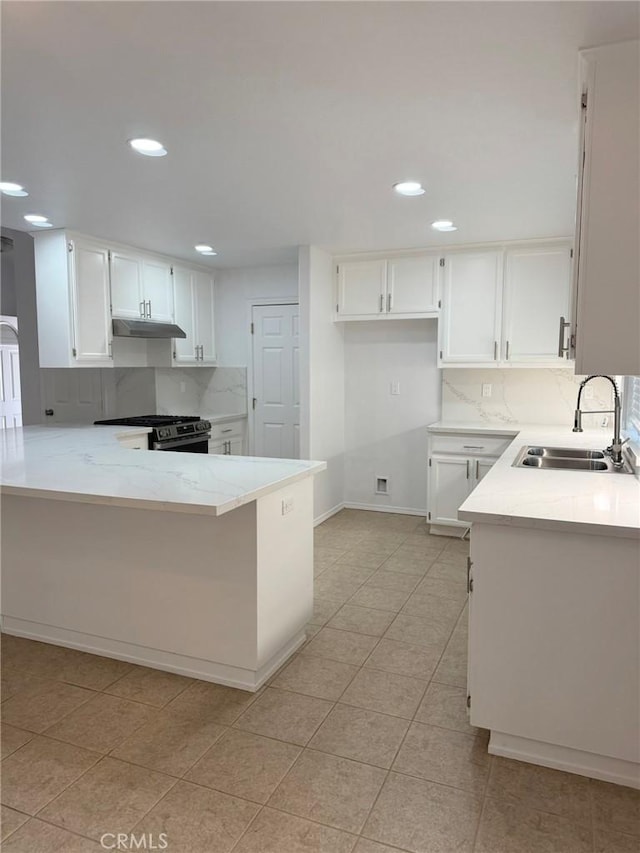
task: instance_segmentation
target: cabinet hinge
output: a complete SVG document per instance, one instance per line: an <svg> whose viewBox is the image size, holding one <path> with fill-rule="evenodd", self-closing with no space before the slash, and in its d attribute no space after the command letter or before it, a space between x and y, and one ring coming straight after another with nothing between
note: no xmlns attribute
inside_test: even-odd
<svg viewBox="0 0 640 853"><path fill-rule="evenodd" d="M112 254L111 250L108 250L108 261L111 262L112 258Z"/></svg>
<svg viewBox="0 0 640 853"><path fill-rule="evenodd" d="M467 557L467 592L470 594L473 590L473 578L471 573L471 569L473 564L470 557Z"/></svg>
<svg viewBox="0 0 640 853"><path fill-rule="evenodd" d="M250 327L250 331L252 335L255 333L255 329L254 324L255 323L251 322Z"/></svg>
<svg viewBox="0 0 640 853"><path fill-rule="evenodd" d="M583 92L581 98L581 105L582 109L586 109L587 107L588 99L587 92Z"/></svg>
<svg viewBox="0 0 640 853"><path fill-rule="evenodd" d="M177 357L177 355L176 350L173 350L173 353L172 353L174 361Z"/></svg>
<svg viewBox="0 0 640 853"><path fill-rule="evenodd" d="M72 348L72 353L73 357L75 357L77 356L77 352L76 348Z"/></svg>
<svg viewBox="0 0 640 853"><path fill-rule="evenodd" d="M428 520L431 520L431 512L429 511L427 516Z"/></svg>
<svg viewBox="0 0 640 853"><path fill-rule="evenodd" d="M252 409L255 410L257 401L257 398L253 397L252 400Z"/></svg>
<svg viewBox="0 0 640 853"><path fill-rule="evenodd" d="M440 258L439 263L440 267L444 267L445 265L445 258Z"/></svg>
<svg viewBox="0 0 640 853"><path fill-rule="evenodd" d="M170 275L173 276L174 274L174 270L173 265L170 269Z"/></svg>
<svg viewBox="0 0 640 853"><path fill-rule="evenodd" d="M73 244L72 242L68 242L67 248L69 253L73 252Z"/></svg>
<svg viewBox="0 0 640 853"><path fill-rule="evenodd" d="M472 695L468 694L466 700L466 705L470 710L471 704L471 696Z"/></svg>
<svg viewBox="0 0 640 853"><path fill-rule="evenodd" d="M573 258L574 256L574 250L572 247L570 250L570 258Z"/></svg>

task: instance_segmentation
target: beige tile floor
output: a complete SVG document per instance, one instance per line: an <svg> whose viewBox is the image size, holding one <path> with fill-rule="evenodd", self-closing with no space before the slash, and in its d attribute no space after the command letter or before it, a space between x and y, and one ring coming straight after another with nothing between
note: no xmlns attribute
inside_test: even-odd
<svg viewBox="0 0 640 853"><path fill-rule="evenodd" d="M486 751L487 733L470 727L466 713L466 542L429 536L423 521L404 516L344 511L316 529L316 603L307 643L257 695L9 636L3 637L2 728L2 828L4 853L98 853L102 833L168 834L168 853L515 853L638 853L640 849L640 792L491 756Z"/></svg>

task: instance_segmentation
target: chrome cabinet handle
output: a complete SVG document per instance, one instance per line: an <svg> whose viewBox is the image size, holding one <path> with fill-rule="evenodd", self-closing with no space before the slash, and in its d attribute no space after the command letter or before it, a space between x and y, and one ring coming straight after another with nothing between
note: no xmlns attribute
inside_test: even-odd
<svg viewBox="0 0 640 853"><path fill-rule="evenodd" d="M139 302L139 310L141 318L146 316L146 309L145 311L146 306L144 301Z"/></svg>
<svg viewBox="0 0 640 853"><path fill-rule="evenodd" d="M475 477L477 481L479 478L479 460L476 460L476 468Z"/></svg>
<svg viewBox="0 0 640 853"><path fill-rule="evenodd" d="M568 357L569 345L564 346L565 334L565 329L570 328L570 323L562 316L560 317L559 332L558 357L563 358L566 352Z"/></svg>
<svg viewBox="0 0 640 853"><path fill-rule="evenodd" d="M382 294L380 294L380 304L379 311L382 312L383 312L384 308L384 295Z"/></svg>
<svg viewBox="0 0 640 853"><path fill-rule="evenodd" d="M469 479L469 461L467 458L466 463L466 478Z"/></svg>
<svg viewBox="0 0 640 853"><path fill-rule="evenodd" d="M390 312L392 307L392 294L388 292L387 299L387 311Z"/></svg>
<svg viewBox="0 0 640 853"><path fill-rule="evenodd" d="M494 341L494 360L497 360L498 356L498 342L496 341Z"/></svg>
<svg viewBox="0 0 640 853"><path fill-rule="evenodd" d="M485 446L467 445L463 445L463 449L479 450L483 450Z"/></svg>
<svg viewBox="0 0 640 853"><path fill-rule="evenodd" d="M151 301L149 300L147 304L148 304L148 312L147 317L150 318L151 318L152 314L151 305Z"/></svg>
<svg viewBox="0 0 640 853"><path fill-rule="evenodd" d="M507 339L506 344L506 360L509 360L509 353L510 347L510 343Z"/></svg>
<svg viewBox="0 0 640 853"><path fill-rule="evenodd" d="M200 360L204 361L203 346L204 345L199 345L200 355Z"/></svg>
<svg viewBox="0 0 640 853"><path fill-rule="evenodd" d="M231 432L234 430L231 428L227 428L229 429L224 429L220 432L224 433L222 434Z"/></svg>

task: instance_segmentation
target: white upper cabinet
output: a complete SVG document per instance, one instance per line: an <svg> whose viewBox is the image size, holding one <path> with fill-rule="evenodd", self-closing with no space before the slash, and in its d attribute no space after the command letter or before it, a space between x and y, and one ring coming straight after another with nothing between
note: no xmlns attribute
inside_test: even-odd
<svg viewBox="0 0 640 853"><path fill-rule="evenodd" d="M188 336L184 339L174 339L172 364L176 366L188 364L195 366L216 365L214 315L214 279L207 272L180 267L174 267L174 300L175 322Z"/></svg>
<svg viewBox="0 0 640 853"><path fill-rule="evenodd" d="M438 312L439 277L438 279L440 258L439 254L426 254L392 259L387 262L387 309L390 314L414 314Z"/></svg>
<svg viewBox="0 0 640 853"><path fill-rule="evenodd" d="M503 322L501 350L503 360L522 363L553 362L563 363L563 356L559 354L559 335L561 318L567 321L570 309L571 253L569 245L551 245L538 247L507 249L505 259Z"/></svg>
<svg viewBox="0 0 640 853"><path fill-rule="evenodd" d="M172 269L171 264L161 259L143 257L142 269L143 298L146 309L146 317L156 321L173 322L173 292Z"/></svg>
<svg viewBox="0 0 640 853"><path fill-rule="evenodd" d="M124 249L111 249L110 253L111 263L111 279L112 313L114 317L140 319L149 319L165 322L173 322L173 285L171 264L166 260L149 256Z"/></svg>
<svg viewBox="0 0 640 853"><path fill-rule="evenodd" d="M173 342L173 354L172 363L178 366L186 364L197 364L197 359L195 321L195 308L192 285L193 271L177 265L174 269L174 321L186 334L186 338L176 338Z"/></svg>
<svg viewBox="0 0 640 853"><path fill-rule="evenodd" d="M113 317L139 319L145 316L142 282L142 260L140 256L123 250L111 250L110 256L111 295L112 311Z"/></svg>
<svg viewBox="0 0 640 853"><path fill-rule="evenodd" d="M49 368L90 367L113 367L110 304L109 269L108 249L99 242L62 231L34 235L39 350L40 366Z"/></svg>
<svg viewBox="0 0 640 853"><path fill-rule="evenodd" d="M498 360L500 356L501 303L502 287L502 251L479 251L454 253L445 255L443 294L442 298L443 306L440 324L440 360L443 365L486 363Z"/></svg>
<svg viewBox="0 0 640 853"><path fill-rule="evenodd" d="M580 162L583 167L580 173L576 241L576 266L573 322L570 330L575 346L576 372L580 374L600 373L640 376L640 256L638 249L640 194L640 52L638 41L628 41L583 52L583 128Z"/></svg>
<svg viewBox="0 0 640 853"><path fill-rule="evenodd" d="M337 267L338 289L336 320L407 318L437 316L439 283L439 254L425 253L385 259L369 259L340 261Z"/></svg>
<svg viewBox="0 0 640 853"><path fill-rule="evenodd" d="M386 277L387 273L385 260L346 261L338 265L338 314L340 319L349 316L377 316L385 310L386 287Z"/></svg>
<svg viewBox="0 0 640 853"><path fill-rule="evenodd" d="M204 272L196 271L193 280L196 326L197 342L200 348L200 362L209 365L216 363L214 315L214 281L212 276Z"/></svg>

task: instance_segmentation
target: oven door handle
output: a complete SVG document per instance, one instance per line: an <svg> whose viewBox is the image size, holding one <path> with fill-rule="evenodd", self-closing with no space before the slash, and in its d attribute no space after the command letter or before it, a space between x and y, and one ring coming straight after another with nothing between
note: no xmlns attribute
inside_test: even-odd
<svg viewBox="0 0 640 853"><path fill-rule="evenodd" d="M186 438L180 438L169 441L154 441L152 448L154 450L169 450L175 447L199 443L202 443L210 439L210 433L200 433L197 435Z"/></svg>

